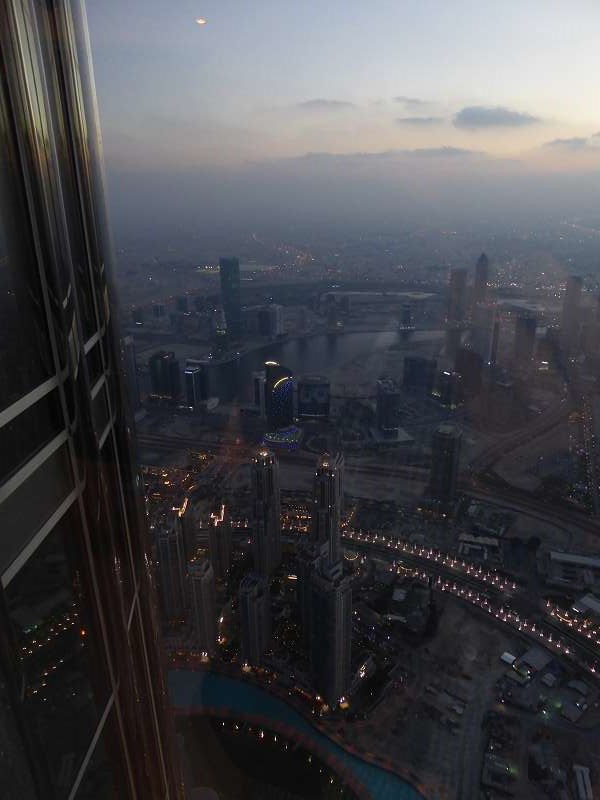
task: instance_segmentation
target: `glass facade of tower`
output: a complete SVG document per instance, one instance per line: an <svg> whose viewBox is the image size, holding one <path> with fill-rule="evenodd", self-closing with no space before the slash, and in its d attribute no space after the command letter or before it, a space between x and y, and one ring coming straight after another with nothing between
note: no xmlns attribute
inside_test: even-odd
<svg viewBox="0 0 600 800"><path fill-rule="evenodd" d="M137 477L110 278L110 245L106 224L96 110L84 8L79 2L7 0L0 5L0 784L3 798L34 800L179 797L180 788L166 743L170 740L156 636L154 595L146 535L142 487Z"/></svg>

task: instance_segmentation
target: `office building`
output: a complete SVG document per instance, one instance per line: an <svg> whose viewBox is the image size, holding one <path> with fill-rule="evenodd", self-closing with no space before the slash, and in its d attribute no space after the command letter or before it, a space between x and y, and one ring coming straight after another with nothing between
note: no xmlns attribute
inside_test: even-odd
<svg viewBox="0 0 600 800"><path fill-rule="evenodd" d="M313 573L311 580L311 603L310 612L311 618L309 635L310 645L310 664L313 687L332 707L337 705L346 695L349 690L351 671L352 611L352 597L351 578L343 576L341 565L330 573L326 569L321 573Z"/></svg>
<svg viewBox="0 0 600 800"><path fill-rule="evenodd" d="M516 363L525 366L531 363L534 355L536 338L537 323L536 316L529 314L524 314L517 317L515 328L514 353L514 359Z"/></svg>
<svg viewBox="0 0 600 800"><path fill-rule="evenodd" d="M207 559L192 560L188 565L188 576L190 587L192 626L192 635L195 648L211 657L215 655L217 642L217 617L215 579L213 568Z"/></svg>
<svg viewBox="0 0 600 800"><path fill-rule="evenodd" d="M236 339L240 337L242 331L241 326L242 315L241 308L241 295L240 272L239 260L236 258L221 258L219 262L220 272L221 300L224 312L227 328L227 334L232 338Z"/></svg>
<svg viewBox="0 0 600 800"><path fill-rule="evenodd" d="M403 369L403 388L420 395L427 396L431 394L434 388L437 369L437 360L434 358L429 358L421 356L406 356L404 360Z"/></svg>
<svg viewBox="0 0 600 800"><path fill-rule="evenodd" d="M467 270L463 268L454 268L450 272L448 291L447 322L463 322L466 316L467 304Z"/></svg>
<svg viewBox="0 0 600 800"><path fill-rule="evenodd" d="M208 533L209 557L214 570L215 577L221 581L225 578L229 570L231 561L232 541L232 533L231 522L225 505L221 505L219 509L211 514L208 521Z"/></svg>
<svg viewBox="0 0 600 800"><path fill-rule="evenodd" d="M152 310L154 318L159 319L166 318L166 308L165 303L157 302L152 304Z"/></svg>
<svg viewBox="0 0 600 800"><path fill-rule="evenodd" d="M464 396L462 376L458 372L445 370L440 370L437 375L435 386L432 395L435 398L444 406L452 409L457 407L463 402Z"/></svg>
<svg viewBox="0 0 600 800"><path fill-rule="evenodd" d="M261 450L253 459L251 466L252 513L254 572L269 578L279 564L281 559L281 513L279 479L279 467L275 455L265 450Z"/></svg>
<svg viewBox="0 0 600 800"><path fill-rule="evenodd" d="M181 385L179 361L176 358L174 352L158 351L151 356L149 360L149 368L151 383L151 391L153 396L158 399L175 401L181 396Z"/></svg>
<svg viewBox="0 0 600 800"><path fill-rule="evenodd" d="M562 310L560 336L560 344L563 354L567 356L575 355L577 351L579 343L580 323L580 307L582 288L582 278L579 276L570 276L567 280Z"/></svg>
<svg viewBox="0 0 600 800"><path fill-rule="evenodd" d="M156 552L156 562L160 596L165 620L169 622L179 622L184 618L187 598L185 585L186 565L185 545L181 525L170 522L160 526L155 532Z"/></svg>
<svg viewBox="0 0 600 800"><path fill-rule="evenodd" d="M376 416L378 429L384 433L396 433L400 426L400 390L396 382L389 378L381 378L377 381L376 388Z"/></svg>
<svg viewBox="0 0 600 800"><path fill-rule="evenodd" d="M322 419L328 419L330 412L330 383L328 379L320 376L304 376L298 379L297 386L297 411L299 420Z"/></svg>
<svg viewBox="0 0 600 800"><path fill-rule="evenodd" d="M241 632L241 652L243 660L250 665L259 666L265 652L269 647L271 636L271 609L269 585L266 579L262 576L251 572L243 578L240 584L239 595L240 628Z"/></svg>
<svg viewBox="0 0 600 800"><path fill-rule="evenodd" d="M485 253L482 253L476 262L475 271L473 291L473 304L484 303L487 301L487 297L489 277L489 261Z"/></svg>
<svg viewBox="0 0 600 800"><path fill-rule="evenodd" d="M450 507L455 500L457 491L462 434L460 430L451 424L441 424L434 433L432 441L432 458L430 480L430 496L444 507Z"/></svg>
<svg viewBox="0 0 600 800"><path fill-rule="evenodd" d="M292 370L274 361L266 361L265 366L265 405L268 424L271 429L283 428L292 424L294 419L294 383Z"/></svg>
<svg viewBox="0 0 600 800"><path fill-rule="evenodd" d="M169 800L181 798L181 785L175 769L155 625L155 590L146 565L150 558L135 457L112 285L112 263L103 196L100 143L86 22L82 3L66 2L0 2L0 388L0 662L1 739L0 782L3 797L18 800L80 800L94 798Z"/></svg>
<svg viewBox="0 0 600 800"><path fill-rule="evenodd" d="M187 366L184 370L184 380L186 405L191 409L197 411L201 409L204 403L208 399L207 382L207 376L205 370L200 366L191 367Z"/></svg>
<svg viewBox="0 0 600 800"><path fill-rule="evenodd" d="M330 566L338 563L342 557L340 529L344 498L344 454L338 453L332 456L324 455L317 464L313 485L313 503L311 519L310 540L317 545L327 544L326 564Z"/></svg>

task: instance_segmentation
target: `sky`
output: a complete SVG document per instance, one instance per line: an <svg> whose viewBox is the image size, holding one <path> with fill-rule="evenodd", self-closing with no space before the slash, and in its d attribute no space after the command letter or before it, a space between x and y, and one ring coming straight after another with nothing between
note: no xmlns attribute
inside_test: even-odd
<svg viewBox="0 0 600 800"><path fill-rule="evenodd" d="M232 193L241 179L247 189L258 176L268 196L278 197L298 181L304 181L305 200L326 177L346 193L349 175L374 187L410 184L426 202L454 181L457 188L477 175L485 182L528 179L532 191L538 178L560 188L560 176L583 175L588 182L600 169L600 46L600 4L595 0L413 0L193 0L105 0L87 3L107 166L122 191L127 192L126 174L148 181L152 175L169 179L184 175L210 176L225 203L223 183L229 181Z"/></svg>

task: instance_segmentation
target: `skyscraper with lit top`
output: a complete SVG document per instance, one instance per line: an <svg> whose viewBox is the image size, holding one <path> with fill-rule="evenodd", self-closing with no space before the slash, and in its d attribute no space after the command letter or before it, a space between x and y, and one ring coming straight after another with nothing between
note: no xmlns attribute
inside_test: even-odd
<svg viewBox="0 0 600 800"><path fill-rule="evenodd" d="M281 557L281 512L279 474L279 465L274 454L266 450L260 450L252 460L251 470L252 512L254 571L269 578L280 563Z"/></svg>

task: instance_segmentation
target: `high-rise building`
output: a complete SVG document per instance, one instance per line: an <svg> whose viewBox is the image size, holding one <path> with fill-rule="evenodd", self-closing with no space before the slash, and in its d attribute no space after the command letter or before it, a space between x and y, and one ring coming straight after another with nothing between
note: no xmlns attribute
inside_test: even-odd
<svg viewBox="0 0 600 800"><path fill-rule="evenodd" d="M279 466L275 455L265 450L260 450L253 459L251 466L253 544L254 571L266 577L270 577L281 561L281 512L279 478Z"/></svg>
<svg viewBox="0 0 600 800"><path fill-rule="evenodd" d="M266 418L266 370L259 370L252 373L253 389L253 394L254 404L261 418Z"/></svg>
<svg viewBox="0 0 600 800"><path fill-rule="evenodd" d="M305 637L308 642L310 629L312 598L312 576L320 571L323 564L328 559L329 545L328 541L320 543L309 541L301 544L298 549L296 560L296 574L297 602L301 625Z"/></svg>
<svg viewBox="0 0 600 800"><path fill-rule="evenodd" d="M0 677L1 731L0 784L3 797L21 800L50 800L102 798L173 800L182 796L171 753L169 721L157 648L155 591L146 565L150 559L141 485L132 448L132 420L129 416L112 283L112 263L104 203L99 131L84 8L80 2L0 2Z"/></svg>
<svg viewBox="0 0 600 800"><path fill-rule="evenodd" d="M294 415L294 383L292 370L274 361L266 361L265 366L265 399L266 413L269 426L274 429L286 427L293 423Z"/></svg>
<svg viewBox="0 0 600 800"><path fill-rule="evenodd" d="M445 370L440 370L437 375L435 384L432 396L438 400L444 407L455 408L463 402L464 398L464 393L462 376L458 372Z"/></svg>
<svg viewBox="0 0 600 800"><path fill-rule="evenodd" d="M582 278L579 276L569 276L566 283L566 288L563 303L561 320L560 341L561 349L565 355L572 355L576 353L579 344L580 324L580 307L582 288Z"/></svg>
<svg viewBox="0 0 600 800"><path fill-rule="evenodd" d="M241 295L240 272L239 260L236 258L221 258L219 263L220 271L221 299L226 321L228 335L233 338L239 338L241 334L241 321L242 317L241 308Z"/></svg>
<svg viewBox="0 0 600 800"><path fill-rule="evenodd" d="M171 520L173 526L178 528L180 532L183 545L184 561L186 563L195 557L198 547L198 536L199 530L197 512L197 508L188 495L184 495L173 501Z"/></svg>
<svg viewBox="0 0 600 800"><path fill-rule="evenodd" d="M297 410L299 419L328 419L330 411L330 383L327 378L316 376L304 376L297 381Z"/></svg>
<svg viewBox="0 0 600 800"><path fill-rule="evenodd" d="M155 533L157 570L161 600L165 619L170 622L180 621L184 618L186 605L186 590L185 586L186 564L186 557L182 528L176 524L167 523L158 527Z"/></svg>
<svg viewBox="0 0 600 800"><path fill-rule="evenodd" d="M311 520L310 540L318 545L327 544L326 564L331 565L337 564L341 559L341 533L340 528L344 497L344 458L342 453L338 453L332 456L324 455L319 461L316 468L313 486L313 504Z"/></svg>
<svg viewBox="0 0 600 800"><path fill-rule="evenodd" d="M215 576L210 562L206 559L193 560L188 565L188 575L190 584L191 606L194 645L199 650L206 653L210 656L214 656L216 652L217 636L217 622Z"/></svg>
<svg viewBox="0 0 600 800"><path fill-rule="evenodd" d="M152 394L157 398L175 400L179 398L181 393L181 383L179 362L176 358L174 352L158 351L151 356L149 360L149 366Z"/></svg>
<svg viewBox="0 0 600 800"><path fill-rule="evenodd" d="M465 396L475 396L480 392L482 384L483 370L484 363L480 353L468 347L462 347L457 353L455 361L455 372L461 376L463 389Z"/></svg>
<svg viewBox="0 0 600 800"><path fill-rule="evenodd" d="M529 364L533 358L535 347L537 324L537 320L535 316L531 314L525 314L517 317L515 328L514 353L514 358L516 363L523 365Z"/></svg>
<svg viewBox="0 0 600 800"><path fill-rule="evenodd" d="M207 377L204 369L200 366L191 367L189 366L184 369L184 379L186 403L188 407L197 411L202 407L202 403L208 398L207 385Z"/></svg>
<svg viewBox="0 0 600 800"><path fill-rule="evenodd" d="M280 337L283 333L283 306L273 303L261 308L258 313L258 328L261 335L271 338L275 338Z"/></svg>
<svg viewBox="0 0 600 800"><path fill-rule="evenodd" d="M497 352L498 327L499 323L496 305L492 303L479 303L473 307L472 311L469 344L470 349L479 354L484 364L491 364L495 363Z"/></svg>
<svg viewBox="0 0 600 800"><path fill-rule="evenodd" d="M422 356L406 356L404 360L403 369L403 387L409 391L412 391L426 396L431 394L434 387L437 368L437 360L434 358L429 358Z"/></svg>
<svg viewBox="0 0 600 800"><path fill-rule="evenodd" d="M336 706L348 691L350 682L352 627L352 597L351 578L344 577L340 564L337 569L313 573L311 580L310 623L309 639L310 643L310 659L311 673L314 689L322 695L331 706Z"/></svg>
<svg viewBox="0 0 600 800"><path fill-rule="evenodd" d="M213 566L215 577L221 580L225 578L230 567L232 546L232 531L230 519L225 505L221 505L221 507L210 515L208 523L208 534L209 554L210 560Z"/></svg>
<svg viewBox="0 0 600 800"><path fill-rule="evenodd" d="M399 387L396 382L389 378L381 378L377 381L376 388L376 409L377 427L384 433L393 433L397 432L400 426L400 403L401 397Z"/></svg>
<svg viewBox="0 0 600 800"><path fill-rule="evenodd" d="M482 253L476 262L473 292L473 303L476 304L486 302L487 296L489 277L489 261L485 253Z"/></svg>
<svg viewBox="0 0 600 800"><path fill-rule="evenodd" d="M241 651L244 661L252 665L259 665L266 650L268 649L271 637L271 607L269 585L264 577L251 572L243 578L240 584L239 595L240 626L241 632Z"/></svg>
<svg viewBox="0 0 600 800"><path fill-rule="evenodd" d="M445 506L451 505L456 497L458 478L462 433L457 427L449 424L441 424L434 433L432 443L432 458L430 480L430 493L432 498Z"/></svg>
<svg viewBox="0 0 600 800"><path fill-rule="evenodd" d="M463 322L466 316L467 306L467 270L463 268L454 268L450 272L448 292L447 322Z"/></svg>

